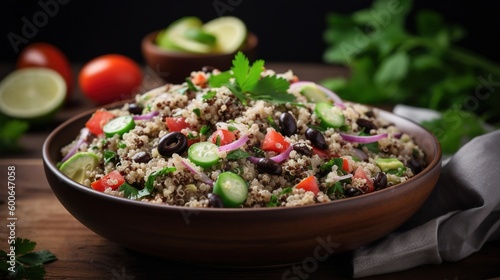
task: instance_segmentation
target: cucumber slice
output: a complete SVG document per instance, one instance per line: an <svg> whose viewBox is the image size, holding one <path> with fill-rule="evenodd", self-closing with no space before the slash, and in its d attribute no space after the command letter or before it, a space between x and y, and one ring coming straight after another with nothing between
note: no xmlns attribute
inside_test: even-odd
<svg viewBox="0 0 500 280"><path fill-rule="evenodd" d="M176 51L184 51L196 53L208 53L212 51L212 46L192 40L184 36L188 29L195 28L201 28L203 22L199 18L195 17L184 17L177 20L171 24L163 31L158 34L156 40L157 45L164 49Z"/></svg>
<svg viewBox="0 0 500 280"><path fill-rule="evenodd" d="M83 185L84 180L88 178L86 173L93 170L97 167L99 162L99 158L96 154L89 152L81 152L77 153L61 164L60 168L59 168L61 172L73 180Z"/></svg>
<svg viewBox="0 0 500 280"><path fill-rule="evenodd" d="M244 23L239 19L235 17L231 16L224 16L212 20L204 24L202 28L205 32L209 33L214 35L217 39L215 46L215 51L222 53L232 53L236 51L241 48L245 41L247 36L247 29Z"/></svg>
<svg viewBox="0 0 500 280"><path fill-rule="evenodd" d="M217 194L221 199L225 207L237 207L241 205L246 199L248 194L248 186L245 180L238 175L234 173L230 172L222 172L218 177L214 184L213 193Z"/></svg>
<svg viewBox="0 0 500 280"><path fill-rule="evenodd" d="M191 145L188 150L188 157L192 162L201 167L206 168L210 167L218 162L220 158L218 154L218 146L211 142L199 142Z"/></svg>
<svg viewBox="0 0 500 280"><path fill-rule="evenodd" d="M345 121L345 117L343 114L341 109L329 103L324 102L320 102L316 104L314 111L320 119L320 125L325 128L338 128L344 125Z"/></svg>
<svg viewBox="0 0 500 280"><path fill-rule="evenodd" d="M135 122L132 116L120 116L109 121L109 122L104 125L103 130L106 137L111 137L115 135L115 134L119 134L121 136L135 127Z"/></svg>
<svg viewBox="0 0 500 280"><path fill-rule="evenodd" d="M301 89L300 93L306 97L309 102L317 103L318 102L322 102L331 103L331 101L325 93L316 86L313 84L309 84L311 85L306 85Z"/></svg>

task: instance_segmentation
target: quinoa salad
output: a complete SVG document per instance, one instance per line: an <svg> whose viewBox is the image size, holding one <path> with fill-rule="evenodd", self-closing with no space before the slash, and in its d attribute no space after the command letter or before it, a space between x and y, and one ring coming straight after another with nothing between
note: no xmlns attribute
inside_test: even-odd
<svg viewBox="0 0 500 280"><path fill-rule="evenodd" d="M251 63L240 52L234 59L232 68L226 71L205 67L200 71L193 71L183 84L167 84L140 95L115 109L96 109L77 138L60 150L62 159L58 164L59 169L70 178L92 189L112 195L150 203L189 207L227 207L246 208L269 207L290 207L328 202L363 195L402 183L422 171L426 166L424 153L410 135L401 132L392 124L378 117L376 108L342 100L334 93L314 82L301 81L291 70L281 74L265 68L262 60Z"/></svg>

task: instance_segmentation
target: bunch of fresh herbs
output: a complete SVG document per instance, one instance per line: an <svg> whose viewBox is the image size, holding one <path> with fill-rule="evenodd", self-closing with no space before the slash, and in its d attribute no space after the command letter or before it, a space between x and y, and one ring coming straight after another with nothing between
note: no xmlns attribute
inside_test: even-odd
<svg viewBox="0 0 500 280"><path fill-rule="evenodd" d="M19 145L19 140L24 133L28 130L29 124L25 121L10 118L1 114L0 115L0 154L5 154L17 152L21 150L21 148Z"/></svg>
<svg viewBox="0 0 500 280"><path fill-rule="evenodd" d="M460 40L465 37L465 32L461 27L445 23L443 16L435 11L419 10L415 12L414 22L409 22L409 14L412 9L411 0L376 0L370 8L359 10L351 14L330 13L327 18L327 27L323 36L328 47L324 54L324 62L347 66L350 70L348 77L334 77L321 82L347 100L369 104L389 106L400 103L437 110L442 113L443 118L424 123L440 139L444 152L454 152L463 140L484 133L483 122L494 124L500 122L500 111L496 107L500 102L500 94L493 94L500 78L500 67L484 58L457 45ZM413 27L414 31L410 32L408 27ZM460 123L468 126L455 125Z"/></svg>

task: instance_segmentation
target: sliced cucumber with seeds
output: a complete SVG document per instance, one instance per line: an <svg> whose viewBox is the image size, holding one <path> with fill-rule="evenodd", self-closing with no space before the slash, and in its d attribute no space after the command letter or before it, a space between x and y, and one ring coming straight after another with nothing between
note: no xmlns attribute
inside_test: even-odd
<svg viewBox="0 0 500 280"><path fill-rule="evenodd" d="M188 157L192 162L201 167L206 168L210 167L218 162L220 158L218 153L218 149L217 145L211 142L199 142L191 145L188 150Z"/></svg>
<svg viewBox="0 0 500 280"><path fill-rule="evenodd" d="M314 111L316 115L320 118L320 125L325 128L338 128L344 125L345 121L345 117L343 114L341 109L329 103L325 102L320 102L316 104Z"/></svg>
<svg viewBox="0 0 500 280"><path fill-rule="evenodd" d="M106 137L111 137L117 134L121 136L135 127L135 122L132 116L121 116L111 120L107 123L104 125L103 130Z"/></svg>
<svg viewBox="0 0 500 280"><path fill-rule="evenodd" d="M241 205L247 198L248 192L248 186L246 181L238 175L234 173L230 172L222 172L218 177L214 184L213 193L217 194L221 199L225 207L237 207Z"/></svg>
<svg viewBox="0 0 500 280"><path fill-rule="evenodd" d="M315 85L313 84L308 84L303 87L300 92L302 95L306 97L309 102L314 102L312 103L321 102L331 103L331 101L326 94Z"/></svg>
<svg viewBox="0 0 500 280"><path fill-rule="evenodd" d="M99 162L99 157L95 154L91 152L80 152L75 154L63 163L61 165L59 169L64 174L73 180L81 184L87 179L87 171L92 171L98 166Z"/></svg>

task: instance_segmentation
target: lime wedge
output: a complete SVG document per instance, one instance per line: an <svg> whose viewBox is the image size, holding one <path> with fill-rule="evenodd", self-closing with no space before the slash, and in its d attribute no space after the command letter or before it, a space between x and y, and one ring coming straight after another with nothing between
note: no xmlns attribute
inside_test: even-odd
<svg viewBox="0 0 500 280"><path fill-rule="evenodd" d="M212 51L212 47L210 45L206 44L196 41L190 39L185 36L187 30L193 28L199 28L204 24L199 18L195 17L184 17L177 20L171 24L164 30L158 34L156 40L156 44L160 47L168 50L179 51L184 51L196 53L208 53Z"/></svg>
<svg viewBox="0 0 500 280"><path fill-rule="evenodd" d="M49 120L61 107L64 102L66 93L66 85L62 76L53 70L47 68L36 67L32 68L26 68L15 70L5 77L0 83L0 112L10 117L29 120L35 122L41 122Z"/></svg>
<svg viewBox="0 0 500 280"><path fill-rule="evenodd" d="M216 41L216 37L213 35L204 31L200 28L189 28L185 31L184 36L188 39L193 40L198 42L212 46L215 45Z"/></svg>
<svg viewBox="0 0 500 280"><path fill-rule="evenodd" d="M75 154L63 163L60 167L60 171L73 180L81 184L84 184L84 180L87 179L87 171L91 171L95 169L98 165L99 161L99 157L95 154L90 152L80 152Z"/></svg>
<svg viewBox="0 0 500 280"><path fill-rule="evenodd" d="M235 17L231 16L227 16L214 19L204 24L202 28L205 32L212 34L217 38L215 49L216 52L227 53L232 53L236 51L244 44L247 34L247 30L245 24L239 19Z"/></svg>

